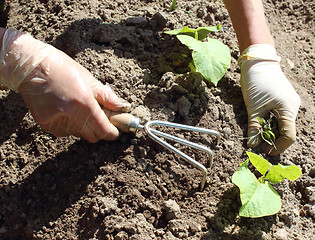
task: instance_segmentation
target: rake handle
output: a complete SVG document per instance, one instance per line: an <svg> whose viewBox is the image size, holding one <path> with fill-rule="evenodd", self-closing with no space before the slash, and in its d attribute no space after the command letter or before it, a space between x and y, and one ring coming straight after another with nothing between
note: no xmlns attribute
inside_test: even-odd
<svg viewBox="0 0 315 240"><path fill-rule="evenodd" d="M131 114L122 112L117 112L102 108L110 122L121 131L127 133L131 131L131 132L135 132L139 125L139 118L138 118Z"/></svg>

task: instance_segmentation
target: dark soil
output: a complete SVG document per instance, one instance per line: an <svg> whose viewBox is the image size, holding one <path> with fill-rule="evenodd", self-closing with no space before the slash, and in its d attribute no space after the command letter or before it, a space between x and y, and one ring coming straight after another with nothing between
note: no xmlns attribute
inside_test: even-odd
<svg viewBox="0 0 315 240"><path fill-rule="evenodd" d="M217 146L212 136L166 129L170 133L207 146L213 150L215 160L203 192L199 191L201 172L153 141L141 130L134 134L125 134L116 142L101 141L95 145L74 137L56 138L42 131L34 121L19 95L6 90L0 91L0 239L9 239L217 239L314 239L315 229L315 122L314 19L315 4L313 0L268 0L264 1L268 21L282 59L282 68L302 98L302 104L297 119L297 142L278 157L271 158L263 154L263 146L253 150L246 147L245 140L247 125L247 116L240 88L237 58L239 54L236 37L226 9L221 1L179 1L175 11L169 11L172 0L84 0L80 1L14 0L1 2L0 26L13 27L30 33L36 38L51 44L65 52L93 73L96 78L109 85L122 97L132 103L134 114L140 116L144 122L150 120L163 120L213 129L221 132L223 139ZM231 181L231 176L246 158L245 151L253 151L262 155L272 162L287 165L297 164L302 170L301 178L293 182L285 181L275 187L281 196L283 205L280 212L273 216L254 219L238 217L240 203L238 190ZM206 84L199 75L187 73L189 51L173 37L163 34L163 31L186 26L193 27L216 25L222 23L222 30L211 35L229 46L232 56L231 67L216 88L210 84ZM175 145L207 167L208 159L205 153Z"/></svg>

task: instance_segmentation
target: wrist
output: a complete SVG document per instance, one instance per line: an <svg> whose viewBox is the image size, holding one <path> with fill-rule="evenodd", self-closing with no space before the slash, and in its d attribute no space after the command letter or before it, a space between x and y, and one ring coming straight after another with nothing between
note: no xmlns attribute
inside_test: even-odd
<svg viewBox="0 0 315 240"><path fill-rule="evenodd" d="M0 55L0 83L1 83L8 88L16 92L17 92L20 85L23 81L41 62L47 55L47 45L38 40L34 39L30 34L26 33L22 33L14 29L10 28L5 31L2 41L2 45Z"/></svg>
<svg viewBox="0 0 315 240"><path fill-rule="evenodd" d="M241 54L238 59L238 63L241 68L242 68L243 63L247 61L263 61L261 60L269 61L280 62L281 58L282 57L278 56L276 50L274 46L269 44L253 44L246 48Z"/></svg>

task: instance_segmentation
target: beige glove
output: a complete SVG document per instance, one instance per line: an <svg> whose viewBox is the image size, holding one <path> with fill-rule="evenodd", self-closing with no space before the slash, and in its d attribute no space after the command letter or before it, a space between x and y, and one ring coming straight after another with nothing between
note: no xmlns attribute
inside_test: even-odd
<svg viewBox="0 0 315 240"><path fill-rule="evenodd" d="M130 109L129 103L117 97L110 87L104 85L93 77L91 73L64 53L51 46L33 38L28 34L22 33L13 29L8 29L3 38L3 43L0 55L0 83L13 90L21 94L27 106L30 110L36 122L44 129L57 136L73 135L83 137L90 142L96 142L101 139L112 140L116 139L119 134L119 130L109 122L105 114L101 109L100 104L108 109L115 111L122 111Z"/></svg>
<svg viewBox="0 0 315 240"><path fill-rule="evenodd" d="M301 101L299 96L285 76L280 67L280 57L276 54L276 50L273 46L265 44L257 44L249 47L242 53L239 59L239 63L241 70L241 86L244 100L246 105L248 116L248 146L253 148L259 145L262 140L260 134L257 134L261 126L256 116L265 117L269 111L274 112L278 120L278 124L280 136L276 140L275 145L276 149L270 147L267 150L270 155L276 155L282 152L292 144L296 138L296 134L295 121Z"/></svg>

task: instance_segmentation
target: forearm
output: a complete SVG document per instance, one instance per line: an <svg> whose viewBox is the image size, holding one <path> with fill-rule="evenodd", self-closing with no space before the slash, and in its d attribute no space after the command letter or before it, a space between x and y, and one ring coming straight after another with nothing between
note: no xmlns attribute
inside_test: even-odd
<svg viewBox="0 0 315 240"><path fill-rule="evenodd" d="M238 39L240 52L244 50L249 46L255 44L269 44L274 46L274 41L269 31L265 18L263 5L261 0L224 0L225 5L228 11L233 24L234 29L236 33Z"/></svg>

